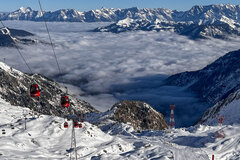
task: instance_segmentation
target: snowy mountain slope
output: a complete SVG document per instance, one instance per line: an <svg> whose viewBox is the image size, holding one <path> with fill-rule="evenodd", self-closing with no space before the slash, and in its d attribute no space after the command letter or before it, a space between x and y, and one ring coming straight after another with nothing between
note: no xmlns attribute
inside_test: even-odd
<svg viewBox="0 0 240 160"><path fill-rule="evenodd" d="M31 111L29 109L10 105L2 100L1 100L0 104L1 116L0 126L1 130L5 128L6 134L3 135L1 132L0 159L9 159L7 158L16 159L67 159L68 155L69 154L65 151L70 148L71 129L64 129L63 127L64 119L56 117L41 115L37 118L34 118L30 115L27 116L27 129L25 132L23 124L19 125L19 123L23 123L23 116L22 114L23 110L27 113ZM132 148L131 144L129 144L116 137L113 137L104 133L96 127L86 122L83 124L83 128L74 130L76 134L77 144L78 156L84 159L88 159L94 155L103 154L105 149L110 154L119 154ZM13 129L9 128L10 124L13 124L15 128ZM108 144L109 146L103 145Z"/></svg>
<svg viewBox="0 0 240 160"><path fill-rule="evenodd" d="M119 33L129 31L135 31L139 30L146 31L168 31L178 33L178 34L187 36L192 39L206 38L213 37L213 38L226 39L230 36L239 36L240 34L239 24L237 24L229 25L228 23L224 22L215 23L211 24L199 24L201 25L191 22L182 22L164 21L158 20L158 19L154 21L145 20L139 19L141 20L135 20L127 18L118 22L105 27L100 27L93 30L95 32L106 32Z"/></svg>
<svg viewBox="0 0 240 160"><path fill-rule="evenodd" d="M212 105L225 98L230 94L238 90L240 86L239 72L240 72L239 68L239 64L240 50L236 50L238 51L232 51L221 57L211 64L200 70L191 72L185 72L181 73L171 76L166 80L166 84L171 85L181 86L185 86L189 88L191 90L197 93L201 99L208 102Z"/></svg>
<svg viewBox="0 0 240 160"><path fill-rule="evenodd" d="M95 159L104 160L111 159L115 160L119 159L134 160L139 159L178 160L190 160L188 159L204 160L209 159L213 153L218 160L236 160L240 158L240 150L239 146L240 134L239 126L235 125L231 126L206 126L202 125L188 128L173 129L172 132L160 131L146 131L139 133L128 130L128 134L121 134L122 128L112 128L112 132L118 133L114 135L111 135L106 132L105 133L95 126L87 122L85 122L82 129L75 129L77 144L77 150L78 158L86 160ZM69 159L67 151L70 147L71 128L65 129L63 127L64 119L58 117L43 115L33 116L31 112L28 108L13 106L1 99L0 100L0 159ZM216 139L213 137L214 133L222 128L226 134L226 138L220 139ZM23 120L23 113L27 114L27 130L24 130ZM10 129L12 124L15 129ZM3 130L5 130L6 134L2 134Z"/></svg>
<svg viewBox="0 0 240 160"><path fill-rule="evenodd" d="M222 4L218 5L214 5L200 6L194 6L189 10L183 13L180 17L176 17L175 19L179 21L182 21L184 18L184 21L191 21L197 24L212 24L219 21L231 23L232 22L239 23L240 21L239 17L240 13L240 5Z"/></svg>
<svg viewBox="0 0 240 160"><path fill-rule="evenodd" d="M142 18L138 19L128 17L124 19L105 27L96 28L96 29L92 31L99 32L110 32L117 33L129 31L135 31L139 30L148 31L166 31L175 32L181 35L189 36L191 39L206 38L212 37L214 38L225 39L231 36L240 36L240 25L238 16L240 12L239 6L229 5L211 5L209 6L196 6L192 7L189 11L181 12L172 12L171 18L165 19L167 18L160 18L156 17L155 19Z"/></svg>
<svg viewBox="0 0 240 160"><path fill-rule="evenodd" d="M0 61L0 96L8 102L9 102L13 105L17 105L30 108L41 113L53 115L59 115L66 114L62 110L60 106L60 96L66 91L60 85L55 82L40 75L35 74L31 75L25 74L8 66ZM77 99L70 95L69 94L71 101L72 111L91 112L97 111L88 103L84 101ZM40 99L34 99L29 96L29 88L32 83L37 83L42 89Z"/></svg>
<svg viewBox="0 0 240 160"><path fill-rule="evenodd" d="M200 119L198 122L200 124L215 125L218 123L217 119L217 115L221 115L220 116L224 115L225 119L224 118L223 124L229 125L236 124L240 124L240 116L239 118L240 113L240 109L239 105L240 101L240 90L235 91L237 92L232 93L226 98L216 104L212 107L208 109Z"/></svg>

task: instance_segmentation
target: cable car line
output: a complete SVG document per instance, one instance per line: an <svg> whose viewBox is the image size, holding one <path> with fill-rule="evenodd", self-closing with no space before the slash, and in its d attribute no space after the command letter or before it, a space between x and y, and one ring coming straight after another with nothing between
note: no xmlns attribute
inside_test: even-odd
<svg viewBox="0 0 240 160"><path fill-rule="evenodd" d="M15 39L11 36L10 32L8 33L7 33L13 40L13 41L15 45L14 45L17 50L17 51L23 60L29 70L32 75L33 73L29 65L24 57L21 52L19 48L14 40ZM1 24L2 24L3 28L7 28L2 21L3 20L0 20Z"/></svg>
<svg viewBox="0 0 240 160"><path fill-rule="evenodd" d="M3 27L6 27L2 21L1 19L0 21Z"/></svg>
<svg viewBox="0 0 240 160"><path fill-rule="evenodd" d="M35 81L34 83L30 85L30 96L33 97L39 97L40 95L41 90L40 90L39 86ZM15 38L11 36L11 33L10 32L6 32L6 34L10 36L13 40L14 45L17 50L17 51L23 60L29 70L32 75L33 73L33 72L29 65L24 57L15 41ZM1 19L0 21L1 23L4 28L7 29L7 28L2 21Z"/></svg>
<svg viewBox="0 0 240 160"><path fill-rule="evenodd" d="M59 72L60 76L62 73L61 69L59 63L59 62L56 55L56 51L55 51L52 39L50 33L46 20L44 17L43 10L41 3L41 2L42 1L38 0L39 5L42 17L44 21L45 26L50 42L51 46L56 62ZM61 96L60 102L60 106L64 108L68 108L70 105L70 101L68 95L67 97L68 92L67 88L65 85L66 89L66 93Z"/></svg>
<svg viewBox="0 0 240 160"><path fill-rule="evenodd" d="M59 72L60 75L62 73L60 67L56 54L53 44L51 36L47 25L46 19L44 18L42 6L40 0L38 0L39 6L41 11L42 17L44 21L44 22L48 35L52 49L52 50L54 54L54 55L57 65Z"/></svg>

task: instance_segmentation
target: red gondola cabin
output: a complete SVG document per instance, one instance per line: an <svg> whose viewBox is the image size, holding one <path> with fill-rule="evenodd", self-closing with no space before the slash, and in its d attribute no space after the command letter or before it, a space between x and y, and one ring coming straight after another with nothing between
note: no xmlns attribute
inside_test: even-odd
<svg viewBox="0 0 240 160"><path fill-rule="evenodd" d="M68 123L66 121L64 124L64 128L68 128Z"/></svg>
<svg viewBox="0 0 240 160"><path fill-rule="evenodd" d="M66 108L70 106L70 102L68 96L62 96L61 99L61 107Z"/></svg>
<svg viewBox="0 0 240 160"><path fill-rule="evenodd" d="M74 128L78 128L79 126L78 121L74 121Z"/></svg>
<svg viewBox="0 0 240 160"><path fill-rule="evenodd" d="M82 123L84 123L85 115L86 114L81 113L80 115L80 119Z"/></svg>
<svg viewBox="0 0 240 160"><path fill-rule="evenodd" d="M79 127L80 128L82 128L82 124L80 122Z"/></svg>
<svg viewBox="0 0 240 160"><path fill-rule="evenodd" d="M40 95L40 89L38 85L36 84L32 84L30 87L30 96L33 97L39 97Z"/></svg>

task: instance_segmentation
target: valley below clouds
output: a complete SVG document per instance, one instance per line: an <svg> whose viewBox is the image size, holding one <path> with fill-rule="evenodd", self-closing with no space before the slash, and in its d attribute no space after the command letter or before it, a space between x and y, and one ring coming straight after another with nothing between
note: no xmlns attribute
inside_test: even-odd
<svg viewBox="0 0 240 160"><path fill-rule="evenodd" d="M32 69L34 73L39 73L63 83L67 83L76 96L89 102L96 108L101 111L105 111L118 101L124 99L141 100L145 101L161 112L167 117L170 112L169 108L169 104L176 103L176 119L181 117L181 121L175 123L182 126L188 126L198 119L208 106L204 103L200 102L194 93L192 93L183 88L170 86L162 86L164 79L170 75L186 71L191 71L200 69L211 63L218 58L228 52L239 49L240 38L233 38L229 40L206 39L194 41L187 38L187 37L168 32L145 32L141 31L116 34L112 33L98 33L89 31L97 27L109 25L111 23L79 23L57 22L50 22L48 25L55 47L56 52L63 74L59 75L55 60L50 45L41 43L32 45L20 45L22 53ZM35 34L34 38L48 42L48 36L43 22L15 21L5 21L6 26L16 29L22 29ZM17 52L14 48L0 48L1 59L6 58L6 63L11 66L24 72L29 72Z"/></svg>

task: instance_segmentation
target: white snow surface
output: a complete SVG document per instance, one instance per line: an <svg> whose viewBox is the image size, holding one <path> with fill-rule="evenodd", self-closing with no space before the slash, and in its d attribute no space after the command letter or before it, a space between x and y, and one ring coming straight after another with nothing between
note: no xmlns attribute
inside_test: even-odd
<svg viewBox="0 0 240 160"><path fill-rule="evenodd" d="M75 129L77 144L77 153L79 159L94 160L94 159L101 160L126 160L139 160L143 159L158 160L208 160L214 153L216 160L236 160L240 159L240 129L239 125L215 126L207 126L203 125L187 128L183 128L175 129L170 132L166 131L144 131L141 133L137 133L129 129L129 134L120 134L120 130L123 130L128 125L123 125L122 129L118 126L122 125L117 124L108 131L118 130L119 134L109 134L112 132L103 132L96 126L87 122L85 122L82 129ZM28 160L37 159L69 159L69 154L65 151L70 148L71 128L65 129L63 128L64 118L43 115L35 116L35 118L27 113L32 113L29 109L11 105L0 98L0 159L30 159ZM219 139L214 138L214 133L221 129L224 130L227 138ZM24 130L23 124L23 113L27 115L27 130ZM1 133L4 128L7 134ZM14 130L9 126L12 124L14 125Z"/></svg>
<svg viewBox="0 0 240 160"><path fill-rule="evenodd" d="M224 119L223 124L228 125L236 124L240 124L240 101L239 97L240 93L240 90L237 90L237 91L229 95L228 97L217 103L212 107L208 109L202 117L200 121L200 124L202 119L204 121L203 124L208 125L216 125L218 124L217 115L222 116L224 116Z"/></svg>
<svg viewBox="0 0 240 160"><path fill-rule="evenodd" d="M240 100L234 100L234 101L227 105L222 107L221 110L217 113L221 116L224 115L225 119L224 123L226 124L227 122L227 124L240 123ZM207 124L216 124L218 123L216 118L210 118L212 119L208 119Z"/></svg>

